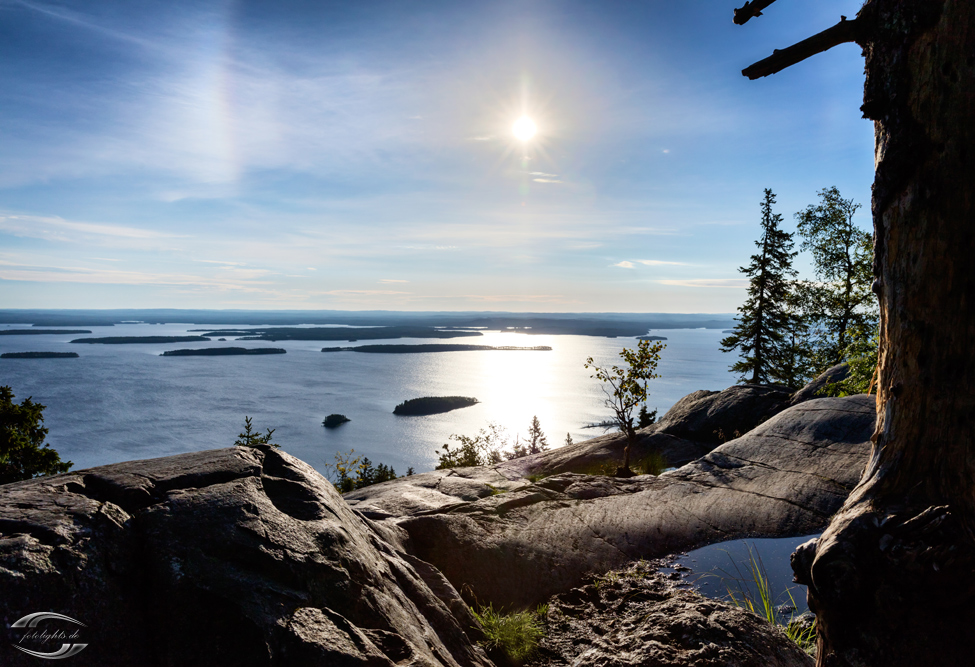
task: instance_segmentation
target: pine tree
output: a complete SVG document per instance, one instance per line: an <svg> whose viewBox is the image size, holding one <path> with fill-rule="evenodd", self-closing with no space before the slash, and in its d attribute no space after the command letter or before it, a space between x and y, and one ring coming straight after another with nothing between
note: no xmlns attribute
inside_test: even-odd
<svg viewBox="0 0 975 667"><path fill-rule="evenodd" d="M749 278L748 299L738 310L739 314L733 333L721 341L721 349L725 352L740 350L741 360L732 365L731 370L739 374L741 382L764 383L784 380L788 363L785 333L789 326L790 318L787 307L791 279L796 275L791 263L794 256L792 235L779 228L783 216L771 212L776 196L766 187L761 205L761 237L755 242L760 251L751 257L751 263L739 270Z"/></svg>

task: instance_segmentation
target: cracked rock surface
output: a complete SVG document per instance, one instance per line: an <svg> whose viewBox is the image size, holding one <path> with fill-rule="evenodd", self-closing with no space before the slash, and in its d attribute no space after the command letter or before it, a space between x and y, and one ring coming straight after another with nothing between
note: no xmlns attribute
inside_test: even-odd
<svg viewBox="0 0 975 667"><path fill-rule="evenodd" d="M651 561L635 563L623 570L610 573L589 584L570 590L550 599L544 621L547 633L527 667L674 667L692 665L699 667L811 667L814 661L778 630L750 612L679 588L656 570L659 564Z"/></svg>
<svg viewBox="0 0 975 667"><path fill-rule="evenodd" d="M5 633L0 650L0 665L36 665L40 660L16 650L13 622L30 612L55 611L86 623L82 637L89 647L70 659L72 665L374 665L485 666L491 663L474 642L478 637L469 611L450 584L432 566L395 548L400 536L394 528L376 527L351 510L329 483L305 463L267 446L256 448L239 447L112 465L0 486L0 586Z"/></svg>
<svg viewBox="0 0 975 667"><path fill-rule="evenodd" d="M410 553L436 566L456 588L479 602L523 609L580 583L587 574L605 572L641 558L653 558L722 541L747 537L781 537L808 534L821 530L858 481L866 461L875 420L874 396L861 396L813 399L784 410L737 439L725 443L696 461L658 477L642 476L626 479L570 473L552 475L533 483L504 466L437 471L376 485L345 496L352 506L385 525L407 531Z"/></svg>

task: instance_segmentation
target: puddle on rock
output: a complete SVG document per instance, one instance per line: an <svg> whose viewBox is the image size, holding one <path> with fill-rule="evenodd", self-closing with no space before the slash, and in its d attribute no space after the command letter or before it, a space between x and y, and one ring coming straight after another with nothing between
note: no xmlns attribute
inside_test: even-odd
<svg viewBox="0 0 975 667"><path fill-rule="evenodd" d="M793 574L790 563L790 556L798 546L820 534L799 537L742 539L714 544L669 559L669 565L660 571L669 574L673 578L679 578L706 596L727 601L732 595L739 600L749 595L756 605L761 605L757 582L752 570L754 564L767 582L772 601L780 621L787 623L790 618L808 611L806 599L806 587L793 582Z"/></svg>

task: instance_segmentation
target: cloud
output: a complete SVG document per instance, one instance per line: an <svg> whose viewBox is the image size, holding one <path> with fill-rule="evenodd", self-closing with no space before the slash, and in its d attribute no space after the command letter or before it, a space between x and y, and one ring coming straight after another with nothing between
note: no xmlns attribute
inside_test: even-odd
<svg viewBox="0 0 975 667"><path fill-rule="evenodd" d="M701 279L679 280L663 280L657 281L662 284L689 287L719 288L747 288L749 283L748 279Z"/></svg>
<svg viewBox="0 0 975 667"><path fill-rule="evenodd" d="M324 292L324 294L339 296L351 295L358 296L393 295L407 295L412 293L408 292L387 290L332 290Z"/></svg>
<svg viewBox="0 0 975 667"><path fill-rule="evenodd" d="M681 262L668 261L656 260L636 260L638 263L643 264L648 266L671 265L685 266L688 264Z"/></svg>
<svg viewBox="0 0 975 667"><path fill-rule="evenodd" d="M379 282L382 283L406 283L410 282L408 280L394 279L380 279Z"/></svg>
<svg viewBox="0 0 975 667"><path fill-rule="evenodd" d="M136 271L97 269L82 267L57 267L22 264L0 260L0 279L6 280L49 283L73 283L135 285L173 285L218 288L224 290L270 291L263 287L272 283L265 281L249 280L250 276L233 276L216 279L190 274L168 273L155 273Z"/></svg>
<svg viewBox="0 0 975 667"><path fill-rule="evenodd" d="M550 174L542 172L530 172L530 175L535 176L537 176L549 178L558 178L558 174Z"/></svg>
<svg viewBox="0 0 975 667"><path fill-rule="evenodd" d="M629 261L624 260L612 265L612 266L622 268L630 269L635 268L633 263Z"/></svg>
<svg viewBox="0 0 975 667"><path fill-rule="evenodd" d="M171 239L184 239L190 237L146 229L126 226L65 220L59 217L28 215L9 215L0 215L0 231L14 236L41 239L48 241L68 243L86 243L103 246L132 248L159 249L168 245Z"/></svg>
<svg viewBox="0 0 975 667"><path fill-rule="evenodd" d="M542 183L562 183L563 181L555 179L539 178L538 178L531 179L535 182Z"/></svg>

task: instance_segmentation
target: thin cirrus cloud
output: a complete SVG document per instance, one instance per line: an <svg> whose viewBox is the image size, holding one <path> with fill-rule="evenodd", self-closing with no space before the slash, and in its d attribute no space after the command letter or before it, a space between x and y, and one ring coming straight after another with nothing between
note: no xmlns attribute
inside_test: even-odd
<svg viewBox="0 0 975 667"><path fill-rule="evenodd" d="M151 285L190 286L214 288L221 290L242 290L267 291L271 281L252 280L254 276L233 276L226 278L215 279L192 274L160 273L118 270L96 269L84 267L59 267L23 264L0 260L0 279L5 280L28 281L46 283L61 283L65 282L112 285Z"/></svg>
<svg viewBox="0 0 975 667"><path fill-rule="evenodd" d="M747 288L749 283L748 279L697 279L679 280L668 279L658 281L659 283L667 285L678 286L702 288L732 288L736 289Z"/></svg>
<svg viewBox="0 0 975 667"><path fill-rule="evenodd" d="M406 283L410 282L408 280L398 279L380 279L379 282L382 283Z"/></svg>
<svg viewBox="0 0 975 667"><path fill-rule="evenodd" d="M74 221L52 216L20 215L0 215L0 231L16 236L71 243L82 241L93 242L100 245L130 245L148 244L157 247L159 241L169 239L188 238L184 236L155 230L126 226Z"/></svg>

